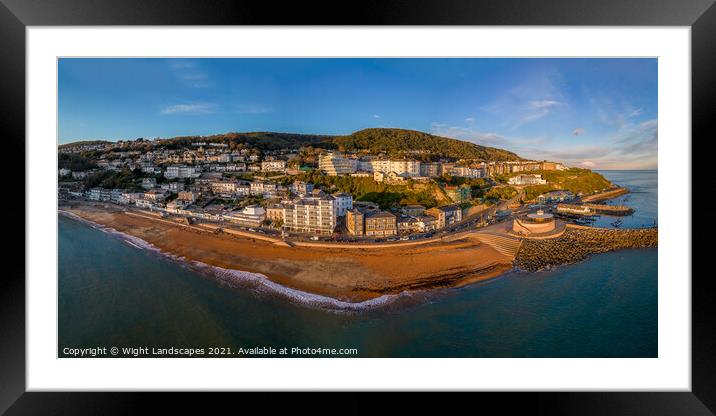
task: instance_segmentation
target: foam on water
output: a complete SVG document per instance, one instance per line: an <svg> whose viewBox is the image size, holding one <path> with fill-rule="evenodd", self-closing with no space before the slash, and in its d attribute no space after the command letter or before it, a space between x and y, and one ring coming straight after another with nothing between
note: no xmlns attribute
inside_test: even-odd
<svg viewBox="0 0 716 416"><path fill-rule="evenodd" d="M275 295L292 302L316 308L339 312L361 311L380 308L395 302L400 299L419 297L423 291L403 292L391 295L386 295L360 302L353 302L345 301L326 296L310 293L284 286L272 281L262 274L223 268L196 261L188 261L183 257L161 251L158 247L138 237L127 234L83 218L71 212L58 209L58 213L72 219L119 238L137 249L147 250L200 272L208 273L221 282L233 287L253 289Z"/></svg>

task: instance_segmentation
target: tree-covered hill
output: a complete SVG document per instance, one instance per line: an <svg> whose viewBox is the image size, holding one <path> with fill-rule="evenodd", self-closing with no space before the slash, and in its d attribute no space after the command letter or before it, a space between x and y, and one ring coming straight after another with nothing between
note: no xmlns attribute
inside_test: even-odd
<svg viewBox="0 0 716 416"><path fill-rule="evenodd" d="M384 152L392 156L398 156L406 154L428 154L434 156L447 157L459 159L476 159L498 161L504 161L521 160L519 156L506 150L478 145L470 142L438 136L418 131L412 130L385 128L372 128L358 131L348 136L340 136L333 139L333 143L347 151L360 150L369 150L373 153Z"/></svg>
<svg viewBox="0 0 716 416"><path fill-rule="evenodd" d="M330 148L334 147L332 143L333 136L288 133L268 132L255 132L241 133L231 132L229 133L207 136L187 136L179 137L163 140L162 144L167 147L178 147L187 146L194 142L221 143L227 144L231 146L241 145L258 148L262 150L271 150L287 148L295 148L305 146L312 146Z"/></svg>
<svg viewBox="0 0 716 416"><path fill-rule="evenodd" d="M71 147L81 146L85 146L105 144L111 144L111 142L110 141L102 140L87 140L83 141L79 141L63 144L58 145L58 149L73 148Z"/></svg>
<svg viewBox="0 0 716 416"><path fill-rule="evenodd" d="M363 151L376 154L383 153L395 157L406 156L424 160L429 160L441 157L460 159L474 159L496 161L507 161L520 160L520 156L506 150L478 145L470 142L438 136L414 130L387 128L372 128L358 131L346 136L338 136L269 132L227 133L208 136L183 136L160 140L158 144L165 148L174 149L183 148L199 142L228 144L231 149L244 146L264 150L273 150L287 148L311 147L327 149L336 149L348 151ZM83 142L68 143L62 146L73 146Z"/></svg>

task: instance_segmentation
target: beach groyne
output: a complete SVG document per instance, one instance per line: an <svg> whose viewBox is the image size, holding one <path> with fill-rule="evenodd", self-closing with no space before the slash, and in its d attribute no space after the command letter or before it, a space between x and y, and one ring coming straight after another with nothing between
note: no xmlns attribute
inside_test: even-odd
<svg viewBox="0 0 716 416"><path fill-rule="evenodd" d="M570 227L560 237L549 239L524 239L512 265L520 269L528 271L535 271L563 264L575 263L585 259L591 254L600 253L629 248L637 248L658 247L658 228L634 229L602 229Z"/></svg>

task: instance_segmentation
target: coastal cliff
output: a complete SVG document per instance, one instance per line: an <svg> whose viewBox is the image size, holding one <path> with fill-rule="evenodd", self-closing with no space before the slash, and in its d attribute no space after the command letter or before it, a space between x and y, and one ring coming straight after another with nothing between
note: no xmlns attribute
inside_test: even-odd
<svg viewBox="0 0 716 416"><path fill-rule="evenodd" d="M657 247L658 243L658 228L634 229L605 229L577 228L569 227L561 236L551 239L525 239L513 263L516 268L528 271L535 271L563 264L575 263L584 259L591 254L608 252L621 249Z"/></svg>

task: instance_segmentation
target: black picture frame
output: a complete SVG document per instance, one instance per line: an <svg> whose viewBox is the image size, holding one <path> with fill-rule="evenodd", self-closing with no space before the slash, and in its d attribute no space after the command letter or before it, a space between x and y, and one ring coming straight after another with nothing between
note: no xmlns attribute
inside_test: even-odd
<svg viewBox="0 0 716 416"><path fill-rule="evenodd" d="M25 26L105 25L280 25L284 24L425 25L690 26L692 55L692 138L691 145L708 140L716 93L716 7L713 0L610 0L606 1L566 0L539 1L528 0L477 1L471 0L365 1L357 3L326 3L222 1L197 2L185 0L72 0L52 1L30 0L0 0L0 98L0 124L3 128L6 159L15 183L25 176L25 134ZM151 395L143 393L51 393L25 392L25 263L18 260L25 257L25 222L33 220L25 216L25 188L22 199L13 187L13 198L0 205L6 236L4 271L0 280L0 412L10 415L33 414L130 414L148 410L147 401L187 411L191 403L215 401L217 397L175 394ZM482 393L474 400L482 410L496 404L501 412L518 410L550 414L710 415L716 408L716 328L709 272L693 275L692 284L692 390L688 392L578 393ZM377 403L354 392L330 396L340 407L336 411L354 413L372 411ZM281 401L261 396L258 401L275 410L317 407L315 396L301 396ZM418 403L424 411L434 407L444 413L455 400L434 399L430 394L389 401L405 410L407 402ZM708 185L703 178L710 153L701 150L692 154L692 177L694 183ZM698 244L696 238L702 234L692 232L692 260L708 258L708 244ZM709 216L708 205L691 204L693 218ZM689 137L669 139L689 141Z"/></svg>

